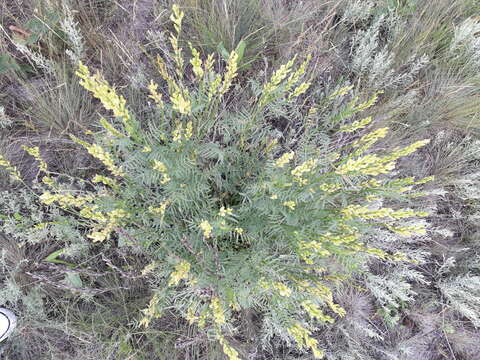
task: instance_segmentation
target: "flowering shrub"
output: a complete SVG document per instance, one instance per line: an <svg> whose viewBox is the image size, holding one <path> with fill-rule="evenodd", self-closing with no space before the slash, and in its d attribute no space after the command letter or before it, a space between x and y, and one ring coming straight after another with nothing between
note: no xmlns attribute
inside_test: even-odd
<svg viewBox="0 0 480 360"><path fill-rule="evenodd" d="M217 72L213 54L202 60L198 51L191 47L190 67L186 65L179 42L183 13L174 5L172 19L176 32L170 36L175 67L173 72L159 56L157 65L168 93L168 99L164 99L157 83L150 82L149 96L155 103L157 114L155 121L141 124L129 110L125 100L98 74L92 75L87 67L80 63L77 73L83 86L111 110L116 120L100 119L105 132L93 142L71 137L105 166L106 172L78 181L83 185L73 190L59 183L43 162L37 147L25 149L40 162L45 188L40 200L46 205L56 206L76 216L76 225L93 242L108 243L112 246L142 246L152 255L152 262L142 272L153 275L153 295L139 323L146 327L167 308L174 308L199 329L205 329L220 343L230 360L239 359L239 354L227 338L236 333L236 320L244 310L254 310L262 315L265 333L275 334L322 359L323 353L312 334L317 324L332 323L346 313L334 300L334 285L348 278L348 270L341 265L352 259L363 263L371 256L391 261L409 261L406 255L369 247L362 235L373 228L382 228L405 236L426 232L422 226L402 226L403 219L426 216L426 213L407 209L375 208L369 205L378 198L400 199L412 195L412 187L430 179L397 178L387 177L400 157L407 156L429 141L420 141L382 155L370 152L371 147L388 133L385 127L360 136L346 147L324 152L316 148L315 125L316 105L311 105L295 131L296 146L280 145L268 120L275 108L300 108L296 101L308 90L310 83L303 80L309 58L295 68L295 59L280 67L249 101L250 109L236 110L223 99L239 89L232 86L237 76L237 54L232 51L223 75ZM342 116L345 120L375 104L375 97L363 103L350 102ZM372 119L364 118L342 126L339 131L351 134L367 127ZM329 98L343 96L349 89L342 89ZM5 159L1 159L3 165L19 176ZM189 70L192 75L191 86L186 76Z"/></svg>

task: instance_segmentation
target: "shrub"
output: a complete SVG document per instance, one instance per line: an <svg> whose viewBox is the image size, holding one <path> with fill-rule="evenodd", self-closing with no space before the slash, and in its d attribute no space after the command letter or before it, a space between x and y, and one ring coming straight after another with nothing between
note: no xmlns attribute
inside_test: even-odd
<svg viewBox="0 0 480 360"><path fill-rule="evenodd" d="M387 134L388 128L380 128L358 137L344 146L324 144L324 151L318 148L321 125L316 122L317 105L299 101L311 84L304 79L308 58L295 69L295 59L280 67L262 87L253 85L252 95L239 106L226 100L237 95L245 100L248 89L234 84L237 72L237 53L231 52L223 75L215 71L213 54L203 61L192 46L190 63L194 81L189 85L184 74L187 66L178 43L183 13L174 5L172 19L176 32L170 36L175 67L172 72L159 57L157 65L169 94L165 100L156 83L149 84L150 97L156 104L157 120L142 124L129 110L125 100L98 74L93 75L81 62L77 72L81 84L113 112L115 121L99 120L105 132L90 142L71 136L106 167L109 173L95 174L89 179L76 179L68 186L46 168L37 148L25 149L39 161L45 189L40 197L47 210L59 207L69 219L68 223L94 242L107 246L142 246L151 254L152 261L142 272L152 274L152 296L139 324L146 327L167 309L178 311L189 322L206 331L212 340L218 341L229 359L239 359L239 354L228 339L238 326L238 318L251 309L262 315L265 339L276 335L288 342L293 340L299 349L311 350L317 359L324 355L312 333L318 324L332 323L346 312L334 301L334 287L371 256L388 261L410 261L407 255L370 247L363 234L381 228L406 236L425 232L424 227L401 224L408 218L421 217L428 214L408 209L394 209L398 200L412 195L413 186L430 180L386 177L395 167L396 161L429 142L423 140L379 156L370 151L373 145ZM339 132L344 138L362 130L373 120L368 117L345 123L350 118L374 105L377 95L363 103L355 97L334 120L341 125ZM272 121L282 113L296 115L299 120L289 124L290 132L279 140ZM374 200L388 198L393 207L373 207ZM3 157L1 162L17 180L20 174ZM331 95L329 101L345 95L350 89L344 88Z"/></svg>

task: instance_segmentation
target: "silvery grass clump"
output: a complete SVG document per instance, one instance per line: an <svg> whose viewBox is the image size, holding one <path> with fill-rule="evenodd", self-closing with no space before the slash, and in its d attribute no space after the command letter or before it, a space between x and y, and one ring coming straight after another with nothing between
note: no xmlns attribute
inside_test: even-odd
<svg viewBox="0 0 480 360"><path fill-rule="evenodd" d="M346 264L354 262L364 264L372 257L388 261L412 262L408 255L370 246L365 234L379 229L406 237L425 232L424 225L409 225L411 219L427 216L425 212L399 208L395 204L404 198L416 196L414 187L429 180L387 176L395 169L396 161L427 144L426 139L381 155L371 151L374 144L388 133L387 127L365 132L373 118L358 116L376 103L377 95L362 103L357 97L349 102L336 120L340 124L339 133L352 137L352 142L342 147L331 145L318 150L316 134L322 126L317 121L318 105L300 101L312 84L304 79L309 57L297 66L294 59L279 68L262 87L256 89L239 111L235 103L225 99L245 98L246 86L233 86L238 77L238 53L231 52L223 74L218 72L213 53L203 60L196 48L190 47L191 57L187 65L179 43L183 14L176 5L171 16L175 30L170 36L174 69L170 69L161 58L157 57L157 66L162 79L161 87L152 81L148 87L149 97L156 105L156 119L143 124L129 109L125 100L98 74L93 74L81 62L77 72L82 86L93 94L114 115L112 119L99 119L104 131L90 141L71 137L104 165L106 172L75 180L79 186L64 186L43 160L38 147L24 147L38 162L43 189L40 199L47 211L60 210L69 218L68 225L91 241L108 246L142 246L151 256L151 262L141 273L151 275L152 295L138 325L148 327L168 309L178 311L189 323L207 332L211 341L217 341L231 360L239 358L239 352L228 338L240 331L237 320L248 310L260 314L266 340L275 335L320 358L325 356L313 334L318 326L335 322L335 318L344 316L345 312L334 300L336 283L348 281L350 270ZM271 121L271 115L280 109L294 110L303 117L294 130L296 141L281 144ZM0 163L18 181L23 181L16 168L2 157ZM370 206L380 198L388 198L393 207ZM344 96L351 88L343 88L330 95L328 101ZM48 221L36 225L39 229L51 226ZM193 80L187 80L187 71Z"/></svg>

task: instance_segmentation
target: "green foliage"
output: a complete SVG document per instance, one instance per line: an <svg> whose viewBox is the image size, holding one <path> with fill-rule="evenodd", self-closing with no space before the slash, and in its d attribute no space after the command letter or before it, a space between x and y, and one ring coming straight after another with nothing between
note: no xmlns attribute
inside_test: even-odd
<svg viewBox="0 0 480 360"><path fill-rule="evenodd" d="M80 84L101 101L105 108L112 111L117 121L100 120L105 132L91 144L72 135L72 139L103 163L112 176L98 174L89 180L77 179L75 188L63 186L43 163L37 148L26 149L39 163L45 174L42 180L47 188L39 198L43 203L69 215L63 219L73 231L108 246L144 248L154 260L143 270L153 276L153 293L140 324L146 327L168 309L174 308L191 323L209 332L230 359L238 359L238 352L225 337L235 334L236 322L242 311L253 310L263 316L265 331L286 341L294 340L299 348L313 351L315 358L324 356L311 334L317 324L331 323L346 312L334 302L333 291L336 283L346 280L352 270L348 263L365 263L370 256L389 261L409 261L404 254L387 252L366 244L365 233L370 229L381 228L406 236L425 231L423 226L405 225L405 220L427 214L407 209L396 210L387 207L373 208L368 204L377 198L387 196L393 200L413 196L412 187L430 179L416 181L412 178L386 179L400 157L408 155L429 141L421 141L379 156L368 151L374 143L385 135L388 129L381 128L364 135L344 148L320 152L314 136L316 106L307 111L298 102L311 84L303 80L308 59L295 68L293 60L280 67L262 87L255 86L240 116L237 109L229 106L223 97L238 92L244 97L246 89L234 85L238 67L238 53L230 52L224 75L215 72L213 55L202 61L193 47L191 67L196 79L190 85L184 78L185 63L178 39L184 14L174 5L172 18L176 32L170 35L174 70L167 67L160 57L157 63L170 99L164 101L156 83L149 84L150 96L157 105L156 120L142 125L129 110L124 99L98 75L92 75L81 62L77 74L81 79ZM281 109L296 112L302 121L291 130L301 149L279 144L270 119ZM377 95L361 104L356 98L335 122L343 124L339 132L352 133L367 126L371 119L367 118L346 125L345 120L375 104ZM350 89L342 89L330 97L343 96ZM69 282L80 286L79 278L69 276ZM48 226L40 218L37 227Z"/></svg>

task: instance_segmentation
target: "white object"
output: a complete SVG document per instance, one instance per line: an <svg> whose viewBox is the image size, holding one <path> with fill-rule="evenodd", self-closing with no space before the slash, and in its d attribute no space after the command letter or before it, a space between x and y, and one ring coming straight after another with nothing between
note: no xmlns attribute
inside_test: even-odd
<svg viewBox="0 0 480 360"><path fill-rule="evenodd" d="M0 307L0 342L7 338L11 333L16 326L16 318L15 314L11 311L7 309L3 308Z"/></svg>

